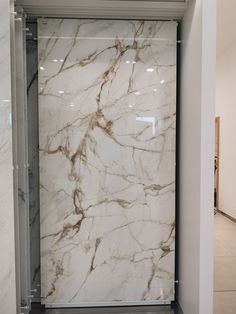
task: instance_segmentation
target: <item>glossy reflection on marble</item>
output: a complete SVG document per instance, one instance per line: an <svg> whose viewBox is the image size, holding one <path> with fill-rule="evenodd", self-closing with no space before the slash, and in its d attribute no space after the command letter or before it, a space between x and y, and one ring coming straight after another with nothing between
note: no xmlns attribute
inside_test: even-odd
<svg viewBox="0 0 236 314"><path fill-rule="evenodd" d="M41 251L41 266L42 296L46 306L69 305L136 303L164 303L174 300L175 194L176 81L176 22L91 20L41 19L38 21L39 49L39 111L40 155Z"/></svg>

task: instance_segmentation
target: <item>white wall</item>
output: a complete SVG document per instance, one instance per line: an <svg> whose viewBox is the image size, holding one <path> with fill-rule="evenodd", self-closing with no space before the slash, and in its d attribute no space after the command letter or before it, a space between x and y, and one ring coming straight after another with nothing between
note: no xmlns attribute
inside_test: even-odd
<svg viewBox="0 0 236 314"><path fill-rule="evenodd" d="M236 43L235 43L222 52L217 58L216 87L216 115L220 117L220 168L219 175L220 173L219 184L219 209L232 217L236 218L236 125L235 121L236 117Z"/></svg>
<svg viewBox="0 0 236 314"><path fill-rule="evenodd" d="M216 29L215 4L215 0L193 0L189 2L189 7L182 24L181 67L180 121L180 171L179 186L180 192L179 209L180 213L179 238L179 281L179 302L185 314L213 314L213 308L213 232L213 192L214 178L213 174L214 158L214 113L215 49L215 35Z"/></svg>
<svg viewBox="0 0 236 314"><path fill-rule="evenodd" d="M16 299L15 276L15 260L14 237L14 217L13 194L13 182L12 159L12 138L11 115L11 84L10 61L10 0L1 0L0 3L0 84L0 312L8 314L16 314Z"/></svg>

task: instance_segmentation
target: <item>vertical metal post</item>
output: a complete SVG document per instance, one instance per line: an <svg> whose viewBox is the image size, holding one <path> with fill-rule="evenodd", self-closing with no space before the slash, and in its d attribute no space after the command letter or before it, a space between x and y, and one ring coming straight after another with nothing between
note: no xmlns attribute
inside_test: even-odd
<svg viewBox="0 0 236 314"><path fill-rule="evenodd" d="M30 260L29 256L30 252L29 239L29 194L28 171L28 145L27 122L27 97L26 92L27 88L26 81L26 53L25 36L24 32L25 26L25 16L22 9L18 7L16 14L13 14L14 18L14 40L12 48L13 52L12 72L13 78L14 101L13 104L13 135L14 143L13 147L14 155L14 178L15 188L14 191L15 205L16 245L17 246L16 253L16 270L18 285L18 291L17 295L18 303L17 309L19 313L29 314L31 301L30 300L31 296L30 289Z"/></svg>

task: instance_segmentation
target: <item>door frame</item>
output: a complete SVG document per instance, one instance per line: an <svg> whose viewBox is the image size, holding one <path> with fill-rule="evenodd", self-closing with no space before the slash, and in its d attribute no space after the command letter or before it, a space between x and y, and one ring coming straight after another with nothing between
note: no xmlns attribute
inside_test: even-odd
<svg viewBox="0 0 236 314"><path fill-rule="evenodd" d="M215 119L215 140L216 149L215 150L215 160L216 166L215 164L216 174L216 210L219 210L219 179L220 161L220 118L218 115Z"/></svg>

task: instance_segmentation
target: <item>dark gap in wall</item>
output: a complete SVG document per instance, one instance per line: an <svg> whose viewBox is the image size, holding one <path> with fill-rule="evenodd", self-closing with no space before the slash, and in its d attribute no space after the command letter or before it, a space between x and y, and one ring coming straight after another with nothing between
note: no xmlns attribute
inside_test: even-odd
<svg viewBox="0 0 236 314"><path fill-rule="evenodd" d="M176 84L176 189L175 200L176 208L175 206L176 212L175 211L176 223L176 230L175 253L175 299L176 303L178 303L179 293L179 257L180 259L179 252L179 217L180 213L179 198L179 192L180 194L179 185L179 178L180 174L179 167L179 155L180 133L180 109L181 111L180 104L180 83L181 85L180 78L181 66L180 62L181 48L181 23L178 23L177 32L177 61Z"/></svg>
<svg viewBox="0 0 236 314"><path fill-rule="evenodd" d="M31 288L33 297L32 302L41 302L40 275L40 223L39 210L40 206L39 193L39 158L38 149L39 145L38 124L38 57L37 50L38 52L37 31L37 23L28 22L26 25L29 30L26 35L26 48L27 70L27 99L28 121L28 143L29 165L29 203L30 235L30 266Z"/></svg>

